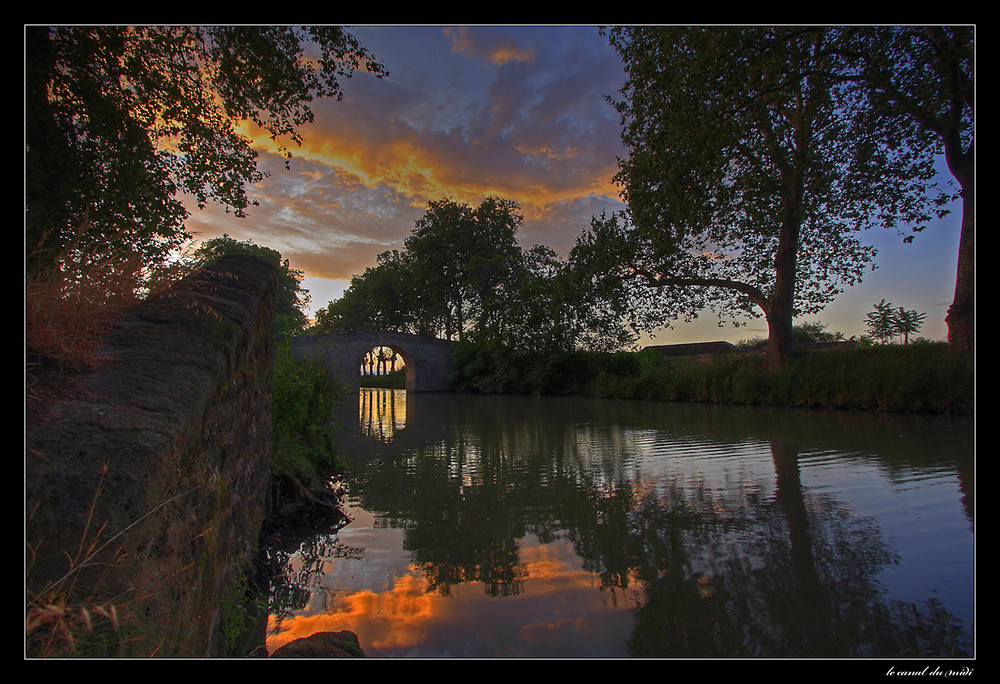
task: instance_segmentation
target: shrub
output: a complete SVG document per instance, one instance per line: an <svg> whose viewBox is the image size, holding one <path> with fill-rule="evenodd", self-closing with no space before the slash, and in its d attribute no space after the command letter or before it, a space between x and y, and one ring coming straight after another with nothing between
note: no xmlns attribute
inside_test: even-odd
<svg viewBox="0 0 1000 684"><path fill-rule="evenodd" d="M952 353L944 343L838 347L797 352L781 372L764 371L762 354L730 354L668 359L652 348L637 352L600 353L590 352L519 353L497 347L462 346L455 358L455 378L460 379L460 392L574 394L614 398L869 410L967 414L973 411L974 366L970 357Z"/></svg>
<svg viewBox="0 0 1000 684"><path fill-rule="evenodd" d="M293 477L308 486L322 474L340 466L335 438L335 428L333 409L336 401L343 391L320 365L310 360L297 361L291 357L289 340L285 339L279 342L275 358L272 415L272 433L273 437L272 468L274 474Z"/></svg>

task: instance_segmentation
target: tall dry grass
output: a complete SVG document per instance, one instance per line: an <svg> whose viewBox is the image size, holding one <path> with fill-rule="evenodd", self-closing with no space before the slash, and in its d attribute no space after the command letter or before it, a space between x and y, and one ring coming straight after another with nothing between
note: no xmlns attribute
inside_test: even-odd
<svg viewBox="0 0 1000 684"><path fill-rule="evenodd" d="M81 570L89 566L92 560L109 542L99 542L103 530L91 531L89 520L77 549L66 549L69 570L61 577L33 590L30 582L26 582L25 632L26 655L33 657L51 657L80 655L82 643L91 641L92 635L110 631L115 634L119 628L119 607L113 602L104 602L91 598L80 601L77 597L77 579ZM26 573L29 578L36 550L28 540L26 552ZM100 488L94 498L95 503L100 493ZM28 524L30 528L31 519L29 515Z"/></svg>
<svg viewBox="0 0 1000 684"><path fill-rule="evenodd" d="M99 344L115 318L156 292L163 291L192 270L184 254L172 264L146 264L140 255L126 247L86 241L88 224L81 225L72 240L48 266L25 275L25 401L29 416L65 387L65 376L99 365ZM90 587L82 591L75 581L80 570L89 566L98 551L106 547L105 530L88 530L77 549L66 551L71 570L63 578L26 594L25 619L26 654L35 657L90 655L112 655L121 649L121 605L97 599ZM26 586L32 585L29 579L35 549L27 542ZM26 458L35 457L31 445L26 443ZM30 511L26 524L31 524Z"/></svg>
<svg viewBox="0 0 1000 684"><path fill-rule="evenodd" d="M171 263L157 264L144 263L141 255L125 246L109 244L105 242L84 242L88 227L85 222L76 232L74 238L48 266L25 276L25 338L27 369L28 374L42 366L67 371L86 369L98 363L96 351L102 337L115 318L153 293L167 288L190 271L190 259L180 258Z"/></svg>

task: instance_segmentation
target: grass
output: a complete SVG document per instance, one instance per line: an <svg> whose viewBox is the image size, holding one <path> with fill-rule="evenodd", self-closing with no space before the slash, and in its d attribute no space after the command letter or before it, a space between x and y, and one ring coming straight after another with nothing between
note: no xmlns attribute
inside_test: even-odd
<svg viewBox="0 0 1000 684"><path fill-rule="evenodd" d="M401 368L384 375L363 375L360 379L360 386L367 387L393 389L405 389L406 385L406 368Z"/></svg>
<svg viewBox="0 0 1000 684"><path fill-rule="evenodd" d="M946 345L926 343L917 345L883 345L874 347L815 350L798 352L781 371L774 373L763 371L763 355L731 355L646 364L636 375L603 379L591 386L591 393L606 396L738 404L925 413L971 414L974 406L974 369L970 358L952 353Z"/></svg>
<svg viewBox="0 0 1000 684"><path fill-rule="evenodd" d="M563 352L546 355L520 354L509 350L460 348L456 354L453 378L461 391L520 394L575 394L614 398L839 409L967 415L974 411L974 366L971 357L955 354L943 343L924 343L905 345L848 346L802 350L778 373L764 371L762 353L724 354L668 359L652 348L633 353L601 354L582 352Z"/></svg>
<svg viewBox="0 0 1000 684"><path fill-rule="evenodd" d="M78 372L101 363L96 351L102 338L115 318L141 302L153 292L162 291L185 275L189 269L179 263L150 268L139 255L126 249L84 249L79 246L79 238L87 230L86 224L79 229L77 238L48 266L29 274L25 284L25 338L28 387L27 399L34 399L35 382L45 369L60 372Z"/></svg>
<svg viewBox="0 0 1000 684"><path fill-rule="evenodd" d="M100 536L103 529L91 534L89 519L75 553L66 553L69 568L65 574L35 590L27 589L25 624L26 652L30 657L61 657L107 655L120 649L121 640L117 638L121 625L120 608L116 603L97 599L96 589L88 588L84 593L86 598L79 598L80 590L77 581L81 573L92 565L99 554L115 541L118 534L101 543ZM31 587L30 577L34 559L38 549L28 542L26 587ZM96 502L101 492L99 487L92 501Z"/></svg>

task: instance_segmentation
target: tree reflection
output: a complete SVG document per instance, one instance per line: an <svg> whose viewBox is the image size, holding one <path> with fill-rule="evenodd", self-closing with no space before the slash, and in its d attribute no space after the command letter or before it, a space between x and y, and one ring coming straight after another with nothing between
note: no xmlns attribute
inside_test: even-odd
<svg viewBox="0 0 1000 684"><path fill-rule="evenodd" d="M707 657L748 656L795 657L945 657L971 654L971 643L953 617L936 601L923 606L884 600L877 576L898 559L872 519L854 517L833 499L804 493L799 473L797 451L780 437L771 443L777 477L774 499L760 504L741 499L741 487L724 497L703 492L695 495L672 488L670 497L645 502L641 519L647 557L641 565L647 591L629 646L633 655ZM678 509L691 514L691 501L701 501L695 513L697 523L677 527Z"/></svg>
<svg viewBox="0 0 1000 684"><path fill-rule="evenodd" d="M269 611L279 621L306 607L317 588L327 563L333 558L359 558L365 553L363 549L348 546L339 542L336 534L308 535L302 539L287 540L282 547L272 546L269 550L270 556L269 565L280 570L270 581Z"/></svg>
<svg viewBox="0 0 1000 684"><path fill-rule="evenodd" d="M351 492L385 524L404 530L404 544L432 590L446 596L458 584L479 582L490 597L518 596L529 578L519 545L526 536L571 542L585 569L597 576L603 591L639 590L640 601L628 646L632 655L656 657L854 657L959 656L971 654L971 638L940 601L919 605L887 599L879 576L899 558L874 519L856 516L843 501L803 486L799 458L817 443L816 424L798 432L782 420L782 429L771 429L757 412L752 429L742 424L721 425L717 415L695 409L678 416L676 428L663 416L655 417L659 441L677 439L671 431L696 432L703 419L720 435L710 448L738 451L750 444L772 462L773 470L727 470L725 487L698 474L671 469L650 476L631 455L641 451L640 439L649 430L622 430L629 420L585 415L575 403L563 418L550 411L541 421L534 407L498 400L448 403L449 428L429 435L425 444L393 452L384 443L356 478ZM307 560L289 581L306 583ZM409 435L420 428L413 421L406 427ZM292 587L288 603L300 597Z"/></svg>
<svg viewBox="0 0 1000 684"><path fill-rule="evenodd" d="M406 398L406 392L371 388L361 388L359 392L359 416L361 432L367 437L388 443L393 440L399 431L405 428L407 419Z"/></svg>

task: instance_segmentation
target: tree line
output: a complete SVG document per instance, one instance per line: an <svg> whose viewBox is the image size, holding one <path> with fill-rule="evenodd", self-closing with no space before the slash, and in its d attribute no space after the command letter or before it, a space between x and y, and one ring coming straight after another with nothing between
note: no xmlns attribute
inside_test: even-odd
<svg viewBox="0 0 1000 684"><path fill-rule="evenodd" d="M930 220L944 216L949 202L960 195L963 206L955 298L947 317L950 344L958 350L971 351L974 337L974 114L973 81L974 33L972 27L619 27L607 31L626 68L629 77L615 105L622 118L622 138L628 151L616 176L628 209L610 218L593 222L588 238L594 270L618 293L623 315L647 330L710 307L722 316L762 315L768 323L767 366L780 369L791 355L793 318L820 310L846 287L857 283L874 264L875 250L859 240L859 232L871 226L920 232ZM935 164L942 153L958 186L937 183Z"/></svg>
<svg viewBox="0 0 1000 684"><path fill-rule="evenodd" d="M877 251L860 238L869 227L896 230L907 243L960 197L963 205L954 301L946 317L952 348L968 353L974 342L974 172L973 29L969 27L618 27L606 31L629 73L620 98L610 100L620 114L626 152L616 177L626 209L593 217L564 261L543 245L520 250L515 233L522 220L513 202L490 197L477 208L442 199L431 203L400 251L383 252L374 267L354 278L344 297L318 312L317 331L384 328L476 342L495 341L520 349L618 349L635 340L637 333L671 325L710 308L722 319L763 316L767 323L766 368L784 367L793 349L795 318L817 312L875 267ZM923 315L893 311L891 332L869 329L874 338L885 341L899 333L904 340L921 325ZM941 180L934 165L943 155L953 178Z"/></svg>
<svg viewBox="0 0 1000 684"><path fill-rule="evenodd" d="M404 249L379 253L376 265L353 277L342 297L318 310L310 332L327 334L364 330L392 330L473 343L501 343L513 349L532 351L582 348L615 350L634 341L635 335L617 313L607 306L600 293L586 282L574 253L562 261L549 246L536 245L524 250L516 235L524 220L517 202L489 196L476 207L446 198L429 202L426 210L404 242Z"/></svg>

